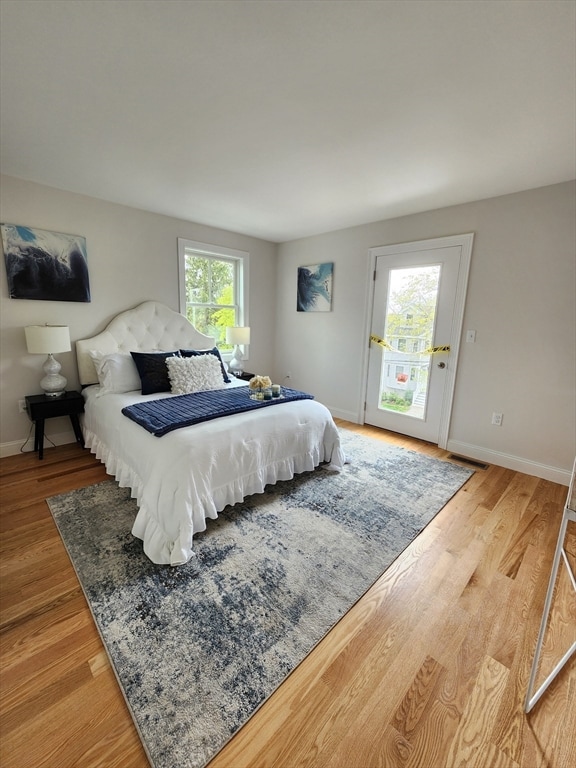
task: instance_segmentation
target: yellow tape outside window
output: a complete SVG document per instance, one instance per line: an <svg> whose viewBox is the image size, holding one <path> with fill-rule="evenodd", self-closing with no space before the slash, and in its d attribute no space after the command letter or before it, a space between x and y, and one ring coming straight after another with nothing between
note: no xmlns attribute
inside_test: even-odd
<svg viewBox="0 0 576 768"><path fill-rule="evenodd" d="M431 347L427 348L427 349L414 352L399 350L391 346L389 342L375 335L370 335L370 342L373 342L395 353L413 355L417 354L424 355L429 355L439 353L445 353L450 352L450 345Z"/></svg>

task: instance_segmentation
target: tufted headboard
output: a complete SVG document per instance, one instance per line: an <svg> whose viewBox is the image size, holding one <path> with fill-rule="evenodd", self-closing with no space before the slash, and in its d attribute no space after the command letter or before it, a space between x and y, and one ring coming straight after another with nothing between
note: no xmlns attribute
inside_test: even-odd
<svg viewBox="0 0 576 768"><path fill-rule="evenodd" d="M214 339L197 331L184 316L155 301L147 301L132 309L125 311L116 316L101 333L93 337L76 341L77 359L80 383L84 386L99 382L89 351L95 350L105 354L120 352L163 350L169 351L181 348L196 349L205 349L213 347L215 343Z"/></svg>

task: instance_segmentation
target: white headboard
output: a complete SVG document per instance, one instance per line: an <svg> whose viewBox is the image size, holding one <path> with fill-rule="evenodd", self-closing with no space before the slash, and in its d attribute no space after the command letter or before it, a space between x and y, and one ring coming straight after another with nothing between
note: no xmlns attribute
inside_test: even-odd
<svg viewBox="0 0 576 768"><path fill-rule="evenodd" d="M95 350L105 354L117 352L146 351L169 351L181 348L196 349L206 349L215 346L215 339L197 331L184 316L155 301L147 301L132 309L123 312L116 316L101 333L91 338L76 341L77 359L80 383L84 386L99 382L89 351Z"/></svg>

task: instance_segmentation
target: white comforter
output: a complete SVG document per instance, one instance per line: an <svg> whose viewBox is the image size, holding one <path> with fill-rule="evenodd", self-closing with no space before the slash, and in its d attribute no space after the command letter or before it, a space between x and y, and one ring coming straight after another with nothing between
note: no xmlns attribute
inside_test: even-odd
<svg viewBox="0 0 576 768"><path fill-rule="evenodd" d="M139 401L172 396L168 393L143 396L138 392L100 395L100 387L90 386L83 391L86 403L83 427L86 446L103 462L122 487L130 487L139 507L131 533L143 540L145 553L155 563L177 565L187 562L193 554L192 535L206 529L206 518L214 518L229 504L237 503L250 494L262 492L267 484L289 479L298 473L311 470L326 461L329 469L340 470L345 462L338 431L327 408L314 400L294 401L217 419L174 431L160 438L154 436L122 414L121 408ZM235 382L227 386L245 386L244 382Z"/></svg>

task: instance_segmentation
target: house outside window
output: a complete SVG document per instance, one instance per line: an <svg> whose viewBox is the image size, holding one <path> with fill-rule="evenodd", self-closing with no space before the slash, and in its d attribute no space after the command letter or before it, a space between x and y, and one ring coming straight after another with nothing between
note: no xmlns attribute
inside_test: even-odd
<svg viewBox="0 0 576 768"><path fill-rule="evenodd" d="M180 311L199 331L213 337L218 347L224 352L232 350L226 343L226 326L249 326L248 313L248 280L249 254L245 252L179 238L178 246Z"/></svg>

